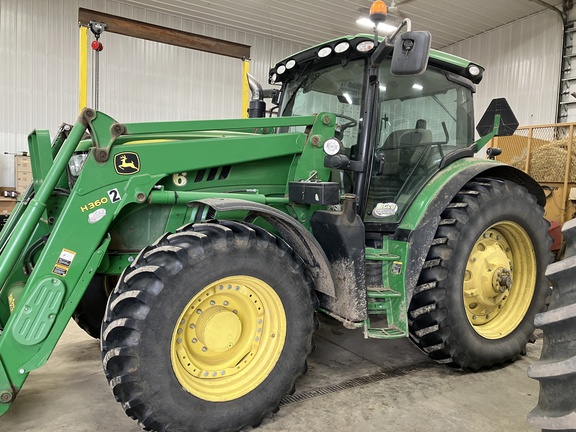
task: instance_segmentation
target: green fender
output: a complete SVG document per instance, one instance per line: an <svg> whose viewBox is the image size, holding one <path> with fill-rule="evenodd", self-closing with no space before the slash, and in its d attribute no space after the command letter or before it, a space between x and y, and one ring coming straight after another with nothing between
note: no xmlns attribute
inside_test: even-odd
<svg viewBox="0 0 576 432"><path fill-rule="evenodd" d="M407 305L410 302L437 228L442 212L462 187L470 180L480 175L487 177L512 181L524 187L537 198L538 204L544 206L546 202L545 194L537 182L525 173L516 168L496 161L474 158L466 158L456 161L437 173L420 192L408 210L391 239L409 243L407 259L408 265L406 270L405 283Z"/></svg>
<svg viewBox="0 0 576 432"><path fill-rule="evenodd" d="M313 235L299 222L285 213L270 206L241 199L219 198L208 198L190 202L187 206L192 207L202 204L210 207L216 211L220 212L246 210L250 212L249 217L245 221L253 221L257 215L265 220L277 230L285 241L289 244L302 259L315 282L315 289L332 297L336 295L334 280L328 258L321 246Z"/></svg>

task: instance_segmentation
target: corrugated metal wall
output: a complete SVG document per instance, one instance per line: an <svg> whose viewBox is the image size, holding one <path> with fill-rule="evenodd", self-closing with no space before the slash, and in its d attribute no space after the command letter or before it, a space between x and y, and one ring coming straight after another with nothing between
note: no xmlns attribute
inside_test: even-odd
<svg viewBox="0 0 576 432"><path fill-rule="evenodd" d="M77 115L78 71L78 8L82 7L177 29L245 44L251 46L251 73L263 83L267 83L268 69L273 62L302 49L301 45L215 26L127 5L117 1L95 0L0 0L0 129L0 185L14 186L13 158L2 153L27 150L27 134L33 129L49 129L52 136L62 122L74 123ZM99 109L122 122L241 117L241 60L239 60L104 32L101 40L104 46L100 61L100 98Z"/></svg>
<svg viewBox="0 0 576 432"><path fill-rule="evenodd" d="M269 66L277 60L301 49L301 45L169 15L115 1L99 0L0 0L0 185L13 185L13 160L1 153L26 150L26 135L34 128L49 129L52 135L61 121L74 122L77 112L78 7L83 7L178 29L246 44L252 47L251 72L265 84ZM241 64L238 60L106 33L102 36L100 109L122 122L175 119L239 117L240 113ZM493 97L507 97L522 125L554 122L557 102L562 30L558 17L553 12L547 11L445 48L449 52L477 61L487 68L484 80L479 86L476 102L477 121Z"/></svg>
<svg viewBox="0 0 576 432"><path fill-rule="evenodd" d="M559 15L551 11L545 11L466 40L443 48L443 50L468 59L478 63L486 68L483 81L478 85L475 103L476 121L478 121L493 98L506 97L521 125L529 125L555 123L559 87L560 67L562 48L563 27Z"/></svg>

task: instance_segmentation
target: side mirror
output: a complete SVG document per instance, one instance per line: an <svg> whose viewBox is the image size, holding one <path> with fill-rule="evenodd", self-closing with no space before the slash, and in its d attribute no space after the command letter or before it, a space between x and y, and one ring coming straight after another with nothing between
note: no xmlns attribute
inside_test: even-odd
<svg viewBox="0 0 576 432"><path fill-rule="evenodd" d="M431 43L431 34L426 31L409 31L395 38L394 43L394 49L392 57L391 72L394 75L420 75L426 70L428 62Z"/></svg>
<svg viewBox="0 0 576 432"><path fill-rule="evenodd" d="M483 137L492 132L495 132L494 136L509 136L513 134L519 125L519 123L507 101L505 98L498 98L491 101L486 111L482 117L476 128L479 135Z"/></svg>

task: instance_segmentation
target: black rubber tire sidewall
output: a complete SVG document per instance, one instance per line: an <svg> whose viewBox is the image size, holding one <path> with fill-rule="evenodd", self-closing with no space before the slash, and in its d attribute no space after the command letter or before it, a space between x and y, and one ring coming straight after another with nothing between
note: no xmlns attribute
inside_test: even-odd
<svg viewBox="0 0 576 432"><path fill-rule="evenodd" d="M100 338L101 325L105 313L108 297L106 290L106 276L101 274L95 274L75 310L72 317L79 327L84 330L87 334L96 339Z"/></svg>
<svg viewBox="0 0 576 432"><path fill-rule="evenodd" d="M295 377L303 373L306 358L311 349L314 326L314 308L311 301L311 281L291 254L289 247L281 257L274 249L278 246L269 244L262 250L258 242L252 241L249 247L224 250L220 247L207 247L203 256L195 258L191 265L169 278L170 286L166 286L159 292L146 317L140 333L138 345L134 347L138 354L139 367L133 378L138 383L140 398L145 401L144 410L148 404L153 408L153 421L144 425L156 430L179 430L224 431L238 430L237 425L250 425L259 423L262 413L271 411L277 407L281 397L290 391ZM246 395L228 402L212 402L203 400L186 391L175 376L170 359L170 345L177 320L187 304L200 290L224 277L238 275L255 277L269 284L281 299L286 314L287 329L284 347L278 362L263 383ZM144 412L136 416L141 419Z"/></svg>
<svg viewBox="0 0 576 432"><path fill-rule="evenodd" d="M467 220L457 221L458 236L449 240L452 251L449 257L443 256L441 267L434 270L438 272L447 272L434 290L420 295L419 302L437 303L428 323L426 316L417 325L421 328L435 324L439 325L438 331L422 337L417 345L426 347L442 343L446 346L436 354L449 356L436 358L444 363L449 359L452 365L473 370L492 367L516 359L525 349L525 345L533 334L534 328L533 321L535 314L543 310L548 289L545 272L550 257L548 236L542 216L542 209L537 205L535 200L523 187L507 181L493 181L493 187L485 190L475 199L467 200L469 207ZM487 339L476 332L467 317L463 297L463 280L468 258L474 245L483 232L491 226L504 221L515 222L523 228L532 240L537 264L536 284L532 301L520 324L509 334L499 339ZM444 231L440 226L437 236Z"/></svg>

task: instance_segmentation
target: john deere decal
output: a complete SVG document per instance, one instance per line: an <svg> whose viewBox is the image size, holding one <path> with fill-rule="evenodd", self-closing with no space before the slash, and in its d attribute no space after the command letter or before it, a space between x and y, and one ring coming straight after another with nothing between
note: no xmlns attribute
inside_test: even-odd
<svg viewBox="0 0 576 432"><path fill-rule="evenodd" d="M140 171L140 162L139 158L137 154L132 152L123 152L116 155L114 160L114 164L115 170L118 174L123 175L131 175L136 173Z"/></svg>

